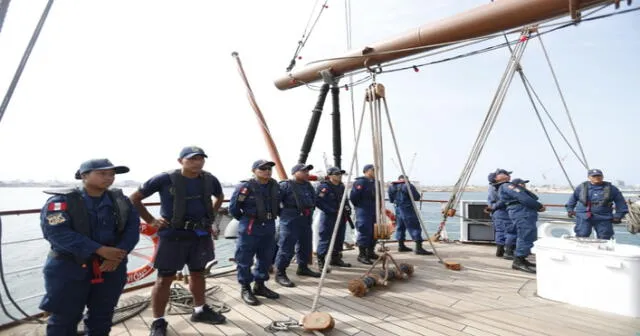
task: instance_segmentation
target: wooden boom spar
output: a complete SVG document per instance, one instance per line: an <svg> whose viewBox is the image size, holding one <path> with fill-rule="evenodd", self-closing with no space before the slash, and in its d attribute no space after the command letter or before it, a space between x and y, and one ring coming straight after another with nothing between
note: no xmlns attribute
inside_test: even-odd
<svg viewBox="0 0 640 336"><path fill-rule="evenodd" d="M600 4L611 3L616 3L616 0L497 0L445 19L424 25L398 36L379 42L358 50L353 50L342 56L322 62L309 64L279 78L275 82L275 86L281 90L286 90L322 79L321 71L329 69L334 76L341 76L357 70L420 53L437 48L445 44L481 37L559 17L569 15L575 20L580 18L580 10ZM429 48L430 44L435 47Z"/></svg>

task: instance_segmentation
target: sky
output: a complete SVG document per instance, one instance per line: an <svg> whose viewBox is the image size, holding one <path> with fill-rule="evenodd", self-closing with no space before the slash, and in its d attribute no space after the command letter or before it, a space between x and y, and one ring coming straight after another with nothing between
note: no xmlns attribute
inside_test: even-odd
<svg viewBox="0 0 640 336"><path fill-rule="evenodd" d="M81 161L102 156L131 168L131 172L118 178L143 181L160 172L179 167L176 159L182 146L199 145L210 155L205 167L222 181L234 183L249 176L252 161L270 157L231 54L237 51L275 141L287 172L296 162L318 92L305 87L280 92L272 82L284 74L315 2L311 0L247 1L166 0L56 1L0 127L0 180L71 180ZM590 166L604 170L606 180L623 180L628 184L640 184L637 168L640 161L635 149L638 143L640 68L640 11L588 22L543 36ZM410 176L425 185L451 185L457 181L510 57L507 48L424 68L420 72L406 71L380 75L377 80L386 86L388 103L402 158L407 169L415 155ZM529 179L535 184L567 184L529 102L519 78L515 76L499 116L469 183L485 185L487 174L499 167L515 171L513 176ZM488 1L352 0L352 45L358 48L489 2ZM0 92L6 91L46 0L12 1L0 37ZM298 67L313 60L338 56L347 50L344 1L330 1L301 54ZM523 70L560 127L576 145L538 40L530 40L522 62ZM332 161L330 102L328 97L308 162L324 170L323 152ZM348 171L354 146L350 93L341 89L343 167ZM553 129L550 134L574 184L586 179L586 172ZM388 130L384 128L384 176L391 180L400 173ZM358 156L360 165L372 161L370 126L366 121ZM359 117L365 86L353 88L356 113ZM452 56L455 52L420 60L416 63ZM480 46L502 43L498 38ZM609 7L598 14L614 11Z"/></svg>

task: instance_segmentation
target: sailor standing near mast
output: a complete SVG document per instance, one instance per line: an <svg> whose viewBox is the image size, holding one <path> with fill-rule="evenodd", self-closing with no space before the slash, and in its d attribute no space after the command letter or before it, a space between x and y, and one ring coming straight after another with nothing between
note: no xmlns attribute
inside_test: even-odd
<svg viewBox="0 0 640 336"><path fill-rule="evenodd" d="M490 183L487 200L488 204L488 210L491 216L495 231L495 241L497 246L496 257L504 257L505 259L512 260L516 243L517 235L517 229L511 220L505 204L499 199L498 191L501 185L510 181L512 172L501 169L497 169L496 171L489 174L488 179Z"/></svg>
<svg viewBox="0 0 640 336"><path fill-rule="evenodd" d="M620 223L622 219L628 212L628 207L619 189L608 182L603 181L603 172L599 169L591 169L588 174L589 181L584 182L576 187L574 191L566 205L567 212L570 218L576 217L576 223L574 230L576 237L589 237L594 228L598 239L610 239L614 236L613 223ZM613 212L612 205L615 204L615 215Z"/></svg>
<svg viewBox="0 0 640 336"><path fill-rule="evenodd" d="M415 243L415 254L420 255L432 255L433 253L422 248L422 230L420 226L420 220L414 209L413 203L409 193L410 191L414 200L419 201L421 196L414 185L412 185L406 176L400 174L398 181L394 181L388 191L389 200L395 205L397 225L398 252L409 252L413 250L405 246L404 242L407 229Z"/></svg>
<svg viewBox="0 0 640 336"><path fill-rule="evenodd" d="M546 210L544 206L538 201L538 197L526 188L526 184L530 181L517 178L510 183L504 183L499 188L499 193L500 201L506 205L511 221L517 226L517 237L515 255L512 268L526 272L535 273L535 265L526 259L530 253L534 243L537 238L537 226L538 212L542 212Z"/></svg>
<svg viewBox="0 0 640 336"><path fill-rule="evenodd" d="M238 281L241 285L241 297L248 305L259 305L260 301L255 296L261 296L271 299L277 299L280 295L267 288L264 283L269 279L269 268L272 264L272 256L275 244L275 220L279 212L279 185L271 176L275 163L267 160L256 160L251 167L254 177L247 181L243 181L235 190L230 200L229 207L230 214L239 221L238 228L238 237L236 245L235 260L237 264L237 275ZM251 269L255 256L258 260L252 275ZM250 287L254 281L254 288Z"/></svg>
<svg viewBox="0 0 640 336"><path fill-rule="evenodd" d="M44 237L52 246L43 270L46 291L39 308L51 314L47 321L47 335L54 336L76 335L78 326L86 306L88 310L85 319L85 330L88 335L108 335L111 329L114 310L127 280L127 254L133 250L139 239L139 218L129 199L118 189L109 189L115 179L115 175L129 172L129 168L124 166L115 166L107 159L94 159L82 163L74 178L82 180L83 188L45 192L53 195L42 208L41 217L41 227Z"/></svg>
<svg viewBox="0 0 640 336"><path fill-rule="evenodd" d="M373 263L371 259L377 260L379 256L374 251L376 243L374 239L374 225L376 221L376 208L375 185L374 165L368 164L363 167L364 176L356 178L352 186L350 194L350 199L356 209L356 228L358 232L357 243L359 249L359 253L357 260L362 263L369 265Z"/></svg>
<svg viewBox="0 0 640 336"><path fill-rule="evenodd" d="M146 181L139 189L131 195L131 199L145 221L158 228L159 243L157 247L154 266L157 270L157 279L152 291L152 307L154 319L150 328L152 336L165 336L168 324L164 318L165 311L169 298L171 285L177 272L187 265L190 273L189 288L194 299L194 310L191 316L191 321L213 324L225 323L226 318L205 303L205 285L204 271L206 264L215 258L212 236L218 236L217 228L212 227L216 214L224 199L222 188L217 178L203 169L207 156L201 147L189 146L182 149L177 160L180 164L181 168L159 174ZM156 218L147 210L141 201L157 192L161 195L160 217ZM211 198L216 197L215 204Z"/></svg>
<svg viewBox="0 0 640 336"><path fill-rule="evenodd" d="M346 172L337 167L330 167L327 171L327 180L321 182L318 186L316 191L317 201L317 206L321 211L319 229L319 240L317 250L318 264L321 271L324 267L325 261L337 218L340 209L340 205L346 188L342 182L342 177ZM341 267L351 267L351 264L347 263L342 260L342 253L346 230L346 223L351 214L351 210L347 200L344 207L333 248L330 265Z"/></svg>
<svg viewBox="0 0 640 336"><path fill-rule="evenodd" d="M300 163L294 166L291 171L293 178L289 180L280 182L280 194L281 206L279 228L279 236L278 249L275 267L277 271L275 281L285 287L294 287L295 285L287 276L286 271L294 255L294 247L296 247L295 253L298 266L296 274L302 276L320 277L320 273L314 271L309 268L308 264L312 256L312 218L315 205L315 193L313 187L309 181L309 172L314 166Z"/></svg>

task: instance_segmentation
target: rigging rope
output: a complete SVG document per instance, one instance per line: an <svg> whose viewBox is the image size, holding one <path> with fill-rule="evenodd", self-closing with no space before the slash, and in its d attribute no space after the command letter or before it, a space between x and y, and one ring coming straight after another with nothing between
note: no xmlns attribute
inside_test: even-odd
<svg viewBox="0 0 640 336"><path fill-rule="evenodd" d="M319 1L320 0L316 0L313 7L306 25L301 38L298 42L298 44L293 56L288 67L287 67L286 71L289 72L295 67L296 63L296 59L300 59L299 55L311 35L323 12L327 7L328 0L325 0L322 6L311 27L309 27L312 18L316 8Z"/></svg>
<svg viewBox="0 0 640 336"><path fill-rule="evenodd" d="M388 73L407 70L412 70L430 65L441 63L477 55L502 48L508 46L504 43L500 43L492 46L460 54L450 57L434 61L397 68L384 70L380 73ZM593 11L583 17L580 22L593 21L610 17L629 13L640 10L640 6L637 7L591 17L588 16L600 10L601 8ZM538 35L545 35L566 28L575 26L575 22L572 20L569 22L564 22L538 27ZM555 26L557 27L541 32L540 29L544 27L550 27ZM501 36L502 33L491 35L488 36L492 39ZM354 72L354 74L365 72L367 70L364 69ZM436 53L430 53L423 56L424 57L432 56ZM466 40L454 42L448 44L465 42ZM393 64L401 64L406 62L400 61ZM388 64L384 63L385 68L390 65ZM431 46L439 46L437 43ZM391 51L394 53L400 51ZM344 57L347 58L354 58L352 57ZM515 40L510 43L513 44Z"/></svg>
<svg viewBox="0 0 640 336"><path fill-rule="evenodd" d="M541 117L540 113L534 100L533 95L537 98L538 102L541 106L552 123L565 141L580 163L587 169L586 160L582 161L559 128L542 102L525 75L520 64L519 63L517 70L524 86L525 90L534 110L544 132L548 142L564 175L573 191L574 189L573 184L570 179L562 160L559 155L550 137L546 127ZM510 54L514 52L509 45ZM507 38L505 34L505 39Z"/></svg>
<svg viewBox="0 0 640 336"><path fill-rule="evenodd" d="M9 87L6 92L2 102L0 105L0 123L2 119L10 101L24 69L46 20L53 4L54 0L48 0L47 4L35 29L30 40L12 80Z"/></svg>
<svg viewBox="0 0 640 336"><path fill-rule="evenodd" d="M409 70L413 71L417 68L421 68L427 66L451 61L473 56L500 49L508 45L504 43L499 44L437 60L409 66L384 70L380 70L378 74ZM619 15L630 13L640 10L640 6L597 16L589 16L609 5L603 5L603 7L596 9L582 17L581 22L593 21ZM575 22L571 20L551 24L538 26L538 35L545 35L566 28L575 26ZM320 86L304 82L298 79L292 78L293 81L297 81L305 85L308 89L315 90L319 90ZM323 61L344 59L361 58L361 56L342 57L317 60L307 64L311 64ZM472 41L472 39L447 43L430 45L430 47L442 46L446 45ZM362 78L352 85L354 86L363 84L371 78L367 76ZM350 72L349 75L356 75L368 72L368 68ZM477 39L491 39L502 36L503 33L498 33L487 37ZM426 54L419 58L426 58L440 53L440 51ZM542 27L556 27L543 32L539 32ZM394 62L393 64L402 64L408 62L408 60ZM337 79L342 79L345 75L341 75L334 77ZM400 50L388 51L391 53L396 53L404 50ZM382 63L386 68L391 63ZM518 43L514 39L510 44ZM374 52L369 55L375 55Z"/></svg>
<svg viewBox="0 0 640 336"><path fill-rule="evenodd" d="M0 33L2 30L3 25L8 9L9 5L11 1L12 0L0 0Z"/></svg>
<svg viewBox="0 0 640 336"><path fill-rule="evenodd" d="M525 87L526 92L528 96L533 108L542 128L546 138L563 173L572 190L575 190L572 182L557 151L551 139L548 131L546 128L536 104L532 96L531 90L532 90L531 84L529 82L526 78L521 68L520 67L518 71Z"/></svg>
<svg viewBox="0 0 640 336"><path fill-rule="evenodd" d="M527 28L522 33L518 44L517 44L503 75L500 84L491 104L477 138L474 144L459 178L454 186L452 193L443 211L443 219L436 233L432 238L438 238L444 229L447 218L450 214L450 210L454 209L462 196L481 152L495 123L508 89L515 73L519 66L520 60L528 43L529 29Z"/></svg>
<svg viewBox="0 0 640 336"><path fill-rule="evenodd" d="M34 31L27 47L23 54L23 56L0 106L0 123L10 101L24 69L46 20L53 4L54 0L49 0L42 13L38 23ZM30 323L33 318L22 309L12 297L6 283L3 267L1 245L0 248L0 279L6 295L10 302L28 321L24 321L15 317L8 312L2 300L2 295L0 295L0 306L7 317L15 321ZM4 3L0 3L1 6L0 19L4 20L9 2ZM0 242L2 235L2 224L0 219ZM42 324L41 320L36 318L35 321Z"/></svg>
<svg viewBox="0 0 640 336"><path fill-rule="evenodd" d="M587 159L585 154L575 126L562 91L560 87L559 82L556 75L546 48L539 33L537 36L550 70L557 90L564 107L567 116L578 145L578 147L582 155L582 161L585 169L589 169Z"/></svg>
<svg viewBox="0 0 640 336"><path fill-rule="evenodd" d="M350 184L355 163L355 158L360 140L365 112L366 106L366 98L363 104L357 133L352 154L352 157L348 175L346 185ZM324 265L315 295L312 303L311 312L315 312L316 310L328 269L332 259L332 253L328 253ZM344 191L340 204L339 209L328 249L328 251L333 251L341 218L343 217L348 192Z"/></svg>
<svg viewBox="0 0 640 336"><path fill-rule="evenodd" d="M395 133L387 104L386 97L381 98L384 104L385 112L394 146L398 163L401 169L402 175L406 177L406 184L408 189L408 193L415 213L419 220L420 225L426 236L429 237L429 235L427 227L420 211L419 210L410 187L410 181L401 158L400 152L397 140ZM433 251L434 255L438 258L440 263L444 263L444 261L439 254L436 248L431 239L427 239Z"/></svg>
<svg viewBox="0 0 640 336"><path fill-rule="evenodd" d="M2 282L2 286L9 301L27 320L26 321L19 318L17 318L10 313L4 303L1 292L0 293L0 307L6 316L10 318L11 320L22 323L34 323L29 320L34 319L22 309L12 297L5 279L3 260L2 249L2 244L0 243L0 281ZM3 230L1 216L0 217L0 242L2 241L2 234ZM35 318L34 320L39 323L44 323L39 319Z"/></svg>
<svg viewBox="0 0 640 336"><path fill-rule="evenodd" d="M347 46L347 50L351 50L352 46L352 33L351 10L351 4L350 0L345 0L345 12L346 32ZM356 133L356 123L355 108L354 91L349 89L350 93L350 104L351 110L354 141L355 143ZM353 74L349 74L349 82L348 86L345 86L346 89L354 87ZM356 153L355 160L355 166L356 172L359 171L358 159Z"/></svg>

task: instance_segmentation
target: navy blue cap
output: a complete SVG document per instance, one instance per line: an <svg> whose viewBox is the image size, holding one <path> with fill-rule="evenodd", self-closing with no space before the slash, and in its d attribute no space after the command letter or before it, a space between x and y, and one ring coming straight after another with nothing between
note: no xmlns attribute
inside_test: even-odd
<svg viewBox="0 0 640 336"><path fill-rule="evenodd" d="M327 175L341 175L346 173L346 171L341 169L337 167L331 167L327 169Z"/></svg>
<svg viewBox="0 0 640 336"><path fill-rule="evenodd" d="M402 179L407 180L408 178L404 175L399 175L398 178L398 180Z"/></svg>
<svg viewBox="0 0 640 336"><path fill-rule="evenodd" d="M512 184L520 185L518 184L526 184L530 182L529 180L525 180L518 178L516 178L511 181Z"/></svg>
<svg viewBox="0 0 640 336"><path fill-rule="evenodd" d="M496 178L497 174L494 172L493 172L488 175L488 179L489 183L496 183Z"/></svg>
<svg viewBox="0 0 640 336"><path fill-rule="evenodd" d="M256 161L252 164L252 170L265 167L271 167L275 166L275 163L271 161L263 160L265 159L261 159Z"/></svg>
<svg viewBox="0 0 640 336"><path fill-rule="evenodd" d="M296 172L306 170L308 171L314 168L314 166L310 164L306 165L308 164L299 163L299 164L294 165L292 169L291 170L291 174L295 174Z"/></svg>
<svg viewBox="0 0 640 336"><path fill-rule="evenodd" d="M588 171L588 176L603 176L603 174L601 170L599 169L592 169Z"/></svg>
<svg viewBox="0 0 640 336"><path fill-rule="evenodd" d="M125 166L116 166L111 163L108 159L104 158L102 159L93 159L83 162L78 170L75 175L75 179L82 179L81 175L96 170L107 170L114 169L116 174L120 174L129 172L131 170Z"/></svg>
<svg viewBox="0 0 640 336"><path fill-rule="evenodd" d="M512 171L508 171L504 169L498 168L497 170L496 168L495 174L497 175L502 174L511 175L512 173Z"/></svg>
<svg viewBox="0 0 640 336"><path fill-rule="evenodd" d="M369 170L372 169L374 169L374 165L372 164L366 164L363 168L363 173L364 173Z"/></svg>
<svg viewBox="0 0 640 336"><path fill-rule="evenodd" d="M195 146L187 146L182 149L179 156L180 159L189 158L191 158L197 155L201 155L206 158L209 156L207 156L202 148Z"/></svg>

